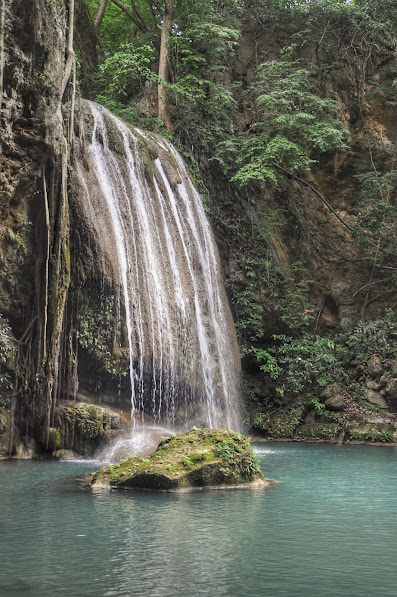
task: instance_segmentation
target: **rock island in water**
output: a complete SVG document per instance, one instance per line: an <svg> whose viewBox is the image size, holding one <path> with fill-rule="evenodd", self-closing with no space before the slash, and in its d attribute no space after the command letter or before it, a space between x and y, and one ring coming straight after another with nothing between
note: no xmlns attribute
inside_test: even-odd
<svg viewBox="0 0 397 597"><path fill-rule="evenodd" d="M162 440L153 454L145 458L129 457L119 463L103 467L95 473L91 484L93 488L114 488L162 491L170 491L196 489L265 486L272 482L263 476L248 439L242 434L226 430L194 429L188 432L173 435Z"/></svg>

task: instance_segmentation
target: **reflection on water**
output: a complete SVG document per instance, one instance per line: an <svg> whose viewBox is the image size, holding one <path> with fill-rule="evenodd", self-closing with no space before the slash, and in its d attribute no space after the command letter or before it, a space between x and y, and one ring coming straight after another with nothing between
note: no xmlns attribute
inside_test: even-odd
<svg viewBox="0 0 397 597"><path fill-rule="evenodd" d="M0 462L2 481L0 489L0 596L126 596L153 597L162 596L292 597L359 597L376 595L395 597L397 509L395 499L397 487L397 449L384 447L268 444L257 449L265 475L283 481L265 490L164 494L81 491L75 478L96 469L93 462Z"/></svg>

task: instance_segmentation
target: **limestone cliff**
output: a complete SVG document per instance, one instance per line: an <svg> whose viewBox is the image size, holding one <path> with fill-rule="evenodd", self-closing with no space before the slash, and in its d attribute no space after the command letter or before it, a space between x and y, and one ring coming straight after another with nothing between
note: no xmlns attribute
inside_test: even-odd
<svg viewBox="0 0 397 597"><path fill-rule="evenodd" d="M67 68L68 8L63 1L32 0L7 0L4 4L4 64L2 86L0 151L0 253L3 269L0 284L0 313L11 324L12 334L7 335L6 342L15 342L14 362L8 361L5 366L14 370L15 377L13 410L16 420L25 433L33 433L35 425L48 424L56 398L59 363L60 339L67 288L69 282L67 172L68 152L70 148L68 126L70 112L62 112L66 102L71 98ZM10 402L5 394L2 402Z"/></svg>

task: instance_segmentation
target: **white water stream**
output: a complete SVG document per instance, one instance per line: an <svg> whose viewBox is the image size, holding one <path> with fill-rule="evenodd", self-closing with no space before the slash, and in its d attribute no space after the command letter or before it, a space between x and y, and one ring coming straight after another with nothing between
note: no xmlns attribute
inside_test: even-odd
<svg viewBox="0 0 397 597"><path fill-rule="evenodd" d="M130 128L102 107L87 101L94 121L91 142L87 150L90 171L95 174L96 184L84 182L88 209L102 213L100 236L113 246L117 257L119 282L122 290L130 363L132 419L136 422L146 412L161 425L185 430L193 425L241 429L238 380L239 360L234 328L220 274L219 259L211 230L204 212L201 199L192 182L181 157L168 141L153 134Z"/></svg>

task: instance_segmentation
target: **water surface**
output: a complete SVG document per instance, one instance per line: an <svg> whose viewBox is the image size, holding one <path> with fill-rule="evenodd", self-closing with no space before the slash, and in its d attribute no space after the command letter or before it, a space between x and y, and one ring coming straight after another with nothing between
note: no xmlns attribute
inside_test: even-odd
<svg viewBox="0 0 397 597"><path fill-rule="evenodd" d="M278 444L258 445L258 454L265 475L283 482L265 490L237 490L183 494L158 494L127 492L95 493L81 490L75 477L96 469L98 464L91 462L0 461L0 596L85 596L194 597L198 595L234 597L278 596L305 597L358 597L378 595L392 597L396 596L397 524L397 449L385 447Z"/></svg>

